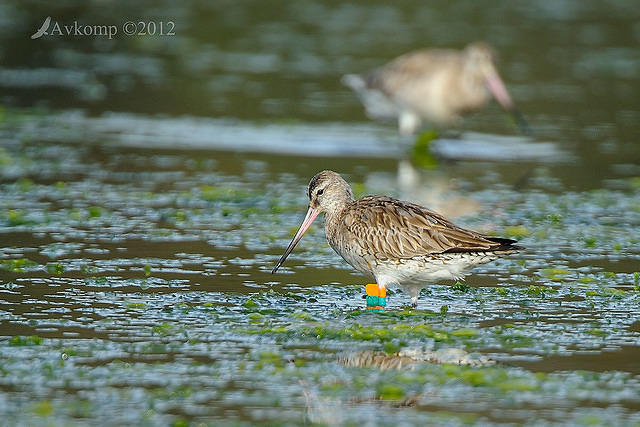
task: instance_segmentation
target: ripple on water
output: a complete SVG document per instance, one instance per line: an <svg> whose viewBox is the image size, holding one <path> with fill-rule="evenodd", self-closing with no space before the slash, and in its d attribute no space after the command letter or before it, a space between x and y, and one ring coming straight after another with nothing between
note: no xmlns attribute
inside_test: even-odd
<svg viewBox="0 0 640 427"><path fill-rule="evenodd" d="M474 183L450 190L479 199L486 208L462 219L462 224L520 239L526 252L479 268L474 276L455 286L434 285L422 291L418 310L407 310L408 296L392 288L386 313L364 313L363 278L355 275L327 246L321 227L313 227L277 276L269 273L305 213L304 177L263 168L259 175L241 158L226 173L198 163L201 155L163 152L156 166L171 169L191 165L185 173L165 174L129 172L113 176L109 172L117 167L113 159L79 148L81 163L72 180L50 172L64 170L65 157L47 157L38 150L10 147L13 157L25 156L43 164L42 172L22 170L31 181L0 183L3 206L0 210L0 308L2 315L0 386L5 392L0 408L10 418L36 422L49 415L60 421L82 419L136 422L143 418L167 425L177 413L189 420L209 422L220 416L257 422L257 416L298 424L305 415L323 422L327 407L342 422L419 422L426 414L445 423L478 422L526 422L532 418L558 422L637 423L638 353L640 334L637 324L640 280L635 262L640 255L640 240L628 230L638 225L637 188L632 186L592 192L548 191L540 187L515 191L485 175L486 189L474 190ZM373 354L389 363L409 355L467 354L478 360L496 361L489 366L457 366L435 357L407 369L381 370L374 366L346 366L340 361L346 350L355 354ZM378 193L377 180L367 180L367 190ZM120 159L128 158L126 149L118 148ZM270 407L284 408L280 419Z"/></svg>

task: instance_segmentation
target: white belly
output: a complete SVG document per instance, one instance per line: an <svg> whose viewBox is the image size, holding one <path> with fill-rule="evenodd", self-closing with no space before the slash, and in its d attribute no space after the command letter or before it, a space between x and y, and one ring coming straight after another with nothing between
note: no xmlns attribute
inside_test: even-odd
<svg viewBox="0 0 640 427"><path fill-rule="evenodd" d="M497 259L497 255L493 253L467 253L465 254L443 254L433 258L411 259L407 260L380 262L373 268L372 274L379 285L388 286L398 285L413 297L417 296L423 287L445 280L461 280L468 274L473 267Z"/></svg>

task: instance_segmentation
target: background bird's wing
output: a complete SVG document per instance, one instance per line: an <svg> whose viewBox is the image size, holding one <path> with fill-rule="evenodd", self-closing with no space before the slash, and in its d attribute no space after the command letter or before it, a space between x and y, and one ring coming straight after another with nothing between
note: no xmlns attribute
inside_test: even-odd
<svg viewBox="0 0 640 427"><path fill-rule="evenodd" d="M409 258L447 252L469 252L493 250L509 247L515 241L487 236L457 226L438 214L418 205L382 196L368 196L356 201L348 214L343 219L346 231L362 249L381 258Z"/></svg>
<svg viewBox="0 0 640 427"><path fill-rule="evenodd" d="M420 50L408 53L397 58L385 65L371 72L367 77L367 83L369 87L374 87L387 93L394 93L402 90L407 86L415 87L417 83L427 81L433 76L437 75L440 71L444 64L457 60L455 51L435 49L429 49L425 50Z"/></svg>

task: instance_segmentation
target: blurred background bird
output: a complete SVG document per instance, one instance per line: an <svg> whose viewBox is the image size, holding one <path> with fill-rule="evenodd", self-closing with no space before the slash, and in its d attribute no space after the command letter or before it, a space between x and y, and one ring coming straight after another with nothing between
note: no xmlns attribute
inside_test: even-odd
<svg viewBox="0 0 640 427"><path fill-rule="evenodd" d="M370 72L362 74L350 74L343 76L342 82L355 91L364 105L368 116L373 119L397 119L400 135L413 135L420 129L424 122L436 127L451 127L457 125L465 114L482 108L493 98L508 112L512 115L524 134L530 134L529 126L517 109L496 68L496 51L486 42L475 42L460 51L449 49L424 49L405 54Z"/></svg>
<svg viewBox="0 0 640 427"><path fill-rule="evenodd" d="M438 164L431 142L441 137L440 131L459 127L466 114L479 110L488 104L493 98L510 114L522 133L527 136L531 135L530 127L516 106L497 70L497 52L487 43L479 41L467 45L463 50L445 49L422 49L405 54L378 68L362 74L348 74L343 76L342 82L355 91L365 108L366 113L371 119L388 121L397 120L400 135L403 139L416 135L415 141L407 147L406 156L398 162L397 185L405 196L436 207L451 215L451 206L464 206L461 212L468 213L476 208L472 201L462 200L458 203L443 202L443 195L449 192L451 183L431 173L428 188L423 185L422 172ZM456 135L454 139L465 139L465 135ZM487 138L485 145L490 146L492 138ZM420 134L423 125L430 126ZM471 138L478 143L477 134ZM433 189L441 189L434 194Z"/></svg>

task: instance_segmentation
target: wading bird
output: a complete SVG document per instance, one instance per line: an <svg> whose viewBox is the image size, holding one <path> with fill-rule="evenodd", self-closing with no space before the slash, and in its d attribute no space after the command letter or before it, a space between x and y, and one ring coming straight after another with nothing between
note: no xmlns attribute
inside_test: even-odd
<svg viewBox="0 0 640 427"><path fill-rule="evenodd" d="M460 280L474 267L522 249L511 239L492 237L459 227L433 211L419 205L383 196L368 196L355 200L350 185L336 172L325 170L315 175L308 185L309 206L305 219L271 273L276 272L290 254L319 213L325 212L325 233L330 246L348 263L361 273L375 279L381 290L390 285L398 285L411 296L412 305L416 307L419 292L422 288L439 280Z"/></svg>
<svg viewBox="0 0 640 427"><path fill-rule="evenodd" d="M488 103L492 95L504 109L512 114L517 124L525 135L530 135L530 128L515 106L495 66L495 50L484 42L474 42L461 51L446 49L428 49L411 52L397 58L385 65L366 74L351 74L343 76L342 82L354 90L364 105L368 116L374 119L397 119L400 133L404 135L415 134L420 128L423 121L436 126L451 126L457 124L464 114L481 108Z"/></svg>

